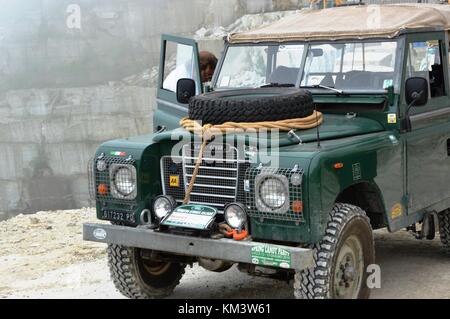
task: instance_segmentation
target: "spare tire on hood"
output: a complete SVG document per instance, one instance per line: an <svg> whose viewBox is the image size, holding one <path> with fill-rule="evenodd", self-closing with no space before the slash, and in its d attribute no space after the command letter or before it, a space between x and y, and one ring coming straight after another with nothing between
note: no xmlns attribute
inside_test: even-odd
<svg viewBox="0 0 450 319"><path fill-rule="evenodd" d="M313 114L314 106L312 95L309 91L296 88L272 88L244 89L212 92L196 96L190 99L189 104L189 119L200 121L204 124L221 124L227 122L251 122L274 121L296 118L301 118L309 116Z"/></svg>

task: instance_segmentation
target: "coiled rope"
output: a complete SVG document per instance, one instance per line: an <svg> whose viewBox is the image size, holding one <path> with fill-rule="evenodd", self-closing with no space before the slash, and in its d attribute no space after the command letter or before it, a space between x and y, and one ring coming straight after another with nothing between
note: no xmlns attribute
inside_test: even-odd
<svg viewBox="0 0 450 319"><path fill-rule="evenodd" d="M323 121L323 116L321 112L315 111L309 117L289 119L276 121L252 122L228 122L221 124L214 125L208 124L202 126L196 121L185 117L180 122L180 126L184 128L188 131L200 135L202 139L202 143L191 179L182 204L188 204L190 200L190 196L203 158L203 153L207 144L215 133L241 133L248 129L260 130L261 129L278 129L281 131L302 130L313 128L319 126Z"/></svg>

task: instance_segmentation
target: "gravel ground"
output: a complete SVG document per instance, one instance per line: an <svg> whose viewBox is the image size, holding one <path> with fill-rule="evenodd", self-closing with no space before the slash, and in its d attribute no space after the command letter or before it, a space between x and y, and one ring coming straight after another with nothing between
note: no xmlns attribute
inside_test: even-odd
<svg viewBox="0 0 450 319"><path fill-rule="evenodd" d="M82 222L97 222L92 208L80 210L43 212L32 215L20 215L12 219L0 223L0 298L123 298L115 289L109 277L104 244L82 241ZM381 288L372 290L372 298L443 298L450 299L450 257L444 255L439 240L429 241L418 241L404 231L392 234L384 230L375 231L377 262L381 268L382 283ZM248 276L238 271L235 267L223 273L212 273L195 266L189 268L171 298L187 299L192 298L279 298L288 299L293 297L292 284Z"/></svg>

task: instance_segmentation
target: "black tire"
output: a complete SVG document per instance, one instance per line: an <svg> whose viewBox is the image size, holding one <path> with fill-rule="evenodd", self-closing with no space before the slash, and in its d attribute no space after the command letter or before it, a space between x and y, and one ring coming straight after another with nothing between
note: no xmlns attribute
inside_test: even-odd
<svg viewBox="0 0 450 319"><path fill-rule="evenodd" d="M144 260L141 256L141 249L109 244L107 249L108 261L111 277L115 286L124 296L134 299L149 299L166 297L170 295L178 284L184 273L185 269L185 265L177 263L160 263ZM159 269L160 274L152 274L148 269L151 265L155 270Z"/></svg>
<svg viewBox="0 0 450 319"><path fill-rule="evenodd" d="M208 93L191 98L189 104L189 119L200 121L204 124L221 124L227 122L249 122L274 121L295 118L301 118L306 117L312 114L314 110L312 95L309 91L296 88L260 88L256 89L249 89L222 91Z"/></svg>
<svg viewBox="0 0 450 319"><path fill-rule="evenodd" d="M370 295L370 290L367 286L367 267L375 262L375 253L372 229L368 218L365 213L361 208L347 204L335 204L330 214L325 236L321 242L314 246L314 257L315 267L295 273L294 284L294 293L296 298L303 299L335 299L347 297L350 298L367 299ZM357 276L357 280L350 281L340 276L341 270L338 266L340 255L346 251L343 248L349 239L353 241L358 241L361 249L363 262L362 269L362 273L356 272ZM343 289L348 282L354 291L347 291L354 297L339 295L336 290ZM361 269L361 264L358 264L358 268ZM346 271L348 266L345 266ZM341 287L339 283L343 284Z"/></svg>
<svg viewBox="0 0 450 319"><path fill-rule="evenodd" d="M439 214L439 228L440 238L442 243L444 247L444 250L446 254L450 255L450 210L448 209L443 212Z"/></svg>

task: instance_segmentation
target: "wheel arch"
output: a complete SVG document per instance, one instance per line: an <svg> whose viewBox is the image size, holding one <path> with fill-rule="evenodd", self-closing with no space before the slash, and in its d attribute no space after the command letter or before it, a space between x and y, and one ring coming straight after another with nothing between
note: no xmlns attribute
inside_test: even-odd
<svg viewBox="0 0 450 319"><path fill-rule="evenodd" d="M351 185L341 190L335 200L335 203L345 203L357 206L364 210L369 218L373 229L379 229L387 226L386 211L382 194L378 186L372 181L362 181Z"/></svg>

